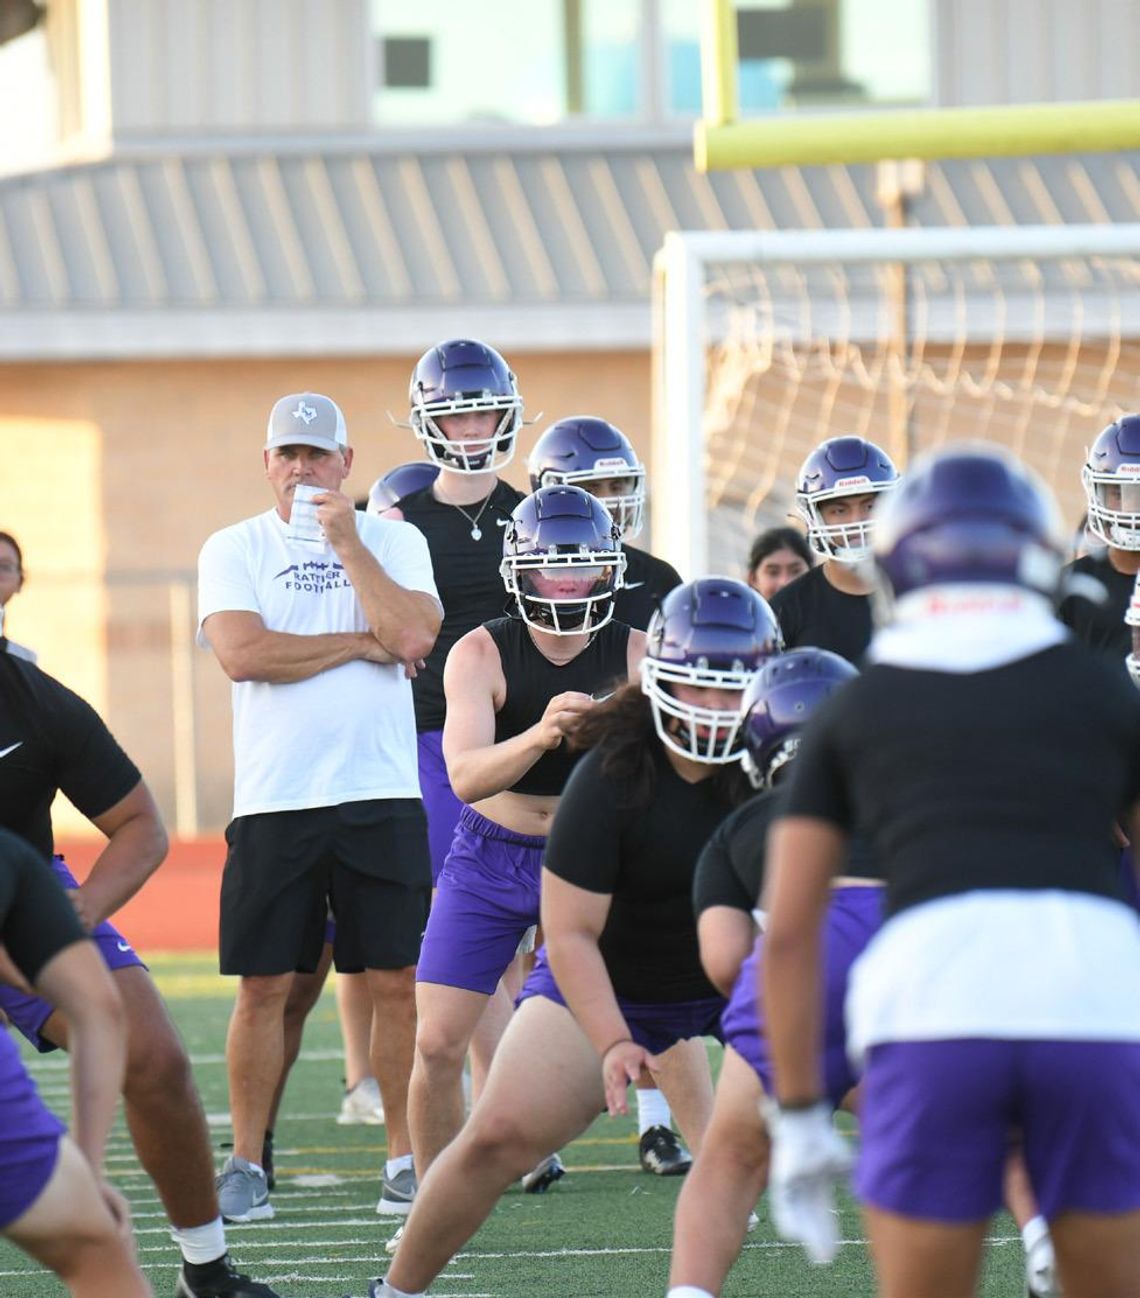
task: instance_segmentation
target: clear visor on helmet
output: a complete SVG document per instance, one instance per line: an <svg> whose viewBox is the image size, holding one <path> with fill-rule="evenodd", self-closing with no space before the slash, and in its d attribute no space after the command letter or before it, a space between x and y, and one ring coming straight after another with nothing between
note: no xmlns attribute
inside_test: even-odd
<svg viewBox="0 0 1140 1298"><path fill-rule="evenodd" d="M1088 515L1087 530L1105 544L1116 549L1135 551L1140 550L1140 475L1135 478L1111 474L1097 474L1086 466L1082 474L1086 492Z"/></svg>
<svg viewBox="0 0 1140 1298"><path fill-rule="evenodd" d="M627 558L620 552L590 551L576 554L543 554L521 557L508 555L503 559L500 570L507 590L515 599L523 619L534 628L558 635L569 635L595 631L609 622L613 615L613 595L621 586Z"/></svg>
<svg viewBox="0 0 1140 1298"><path fill-rule="evenodd" d="M522 422L522 400L520 396L504 396L493 392L459 397L448 400L413 406L410 415L410 424L416 436L423 444L426 455L432 462L455 472L469 474L500 471L512 460L516 448L517 434ZM447 416L484 411L499 412L501 416L489 436L462 438L448 437L436 421Z"/></svg>
<svg viewBox="0 0 1140 1298"><path fill-rule="evenodd" d="M856 485L845 483L842 488L818 493L797 495L797 512L806 525L809 545L820 556L847 564L857 564L869 558L874 534L874 511L878 505L877 497L896 488L897 482L874 483L868 480Z"/></svg>
<svg viewBox="0 0 1140 1298"><path fill-rule="evenodd" d="M667 663L646 656L641 663L642 690L649 697L657 735L665 746L681 756L705 764L726 764L740 760L743 717L740 710L740 698L755 672L741 667L728 670ZM670 688L679 684L717 691L719 706L705 706L696 702L682 702ZM727 692L738 695L731 707L723 695Z"/></svg>
<svg viewBox="0 0 1140 1298"><path fill-rule="evenodd" d="M541 486L558 485L576 485L595 495L605 506L619 530L623 540L631 539L641 531L644 521L645 499L645 468L640 465L632 467L623 462L620 469L603 466L572 472L546 471L541 478Z"/></svg>

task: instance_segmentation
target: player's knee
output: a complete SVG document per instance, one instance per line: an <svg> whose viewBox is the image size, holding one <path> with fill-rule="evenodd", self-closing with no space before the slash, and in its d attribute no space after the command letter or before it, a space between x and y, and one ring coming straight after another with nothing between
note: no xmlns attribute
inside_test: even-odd
<svg viewBox="0 0 1140 1298"><path fill-rule="evenodd" d="M469 1041L465 1034L455 1031L451 1025L421 1019L417 1025L416 1044L416 1064L430 1073L453 1073L458 1076L462 1069Z"/></svg>
<svg viewBox="0 0 1140 1298"><path fill-rule="evenodd" d="M185 1095L193 1086L190 1064L185 1050L177 1035L169 1025L164 1023L143 1033L141 1039L133 1039L123 1091L128 1101L136 1101L150 1094L168 1095L173 1098Z"/></svg>

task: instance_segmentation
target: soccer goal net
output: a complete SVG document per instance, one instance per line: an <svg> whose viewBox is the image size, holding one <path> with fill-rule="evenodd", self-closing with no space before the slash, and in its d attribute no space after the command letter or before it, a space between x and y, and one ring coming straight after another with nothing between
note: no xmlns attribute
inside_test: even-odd
<svg viewBox="0 0 1140 1298"><path fill-rule="evenodd" d="M707 571L742 576L751 539L759 530L787 522L797 467L823 438L855 433L881 444L902 468L914 453L949 440L979 438L1008 446L1047 478L1074 528L1084 509L1079 474L1085 448L1104 424L1124 411L1140 409L1140 225L671 233L654 264L653 549L691 577Z"/></svg>

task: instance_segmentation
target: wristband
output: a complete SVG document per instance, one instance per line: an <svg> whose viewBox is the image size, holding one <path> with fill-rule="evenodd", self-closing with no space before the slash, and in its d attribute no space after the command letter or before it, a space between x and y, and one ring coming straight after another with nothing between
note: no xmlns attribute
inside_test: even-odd
<svg viewBox="0 0 1140 1298"><path fill-rule="evenodd" d="M619 1045L628 1043L633 1045L634 1043L631 1037L623 1037L617 1039L610 1043L601 1054L600 1058L604 1061L610 1051Z"/></svg>

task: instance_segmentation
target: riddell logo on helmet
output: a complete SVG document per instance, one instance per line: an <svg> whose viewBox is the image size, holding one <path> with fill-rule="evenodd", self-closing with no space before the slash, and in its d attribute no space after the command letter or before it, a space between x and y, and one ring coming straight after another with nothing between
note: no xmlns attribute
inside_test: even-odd
<svg viewBox="0 0 1140 1298"><path fill-rule="evenodd" d="M595 461L594 466L594 471L602 471L615 470L623 472L627 472L629 468L628 463L623 459L619 457L609 457L607 458L601 458Z"/></svg>
<svg viewBox="0 0 1140 1298"><path fill-rule="evenodd" d="M864 475L857 476L838 479L835 483L833 489L837 490L846 487L872 486L871 480Z"/></svg>
<svg viewBox="0 0 1140 1298"><path fill-rule="evenodd" d="M1140 464L1130 463L1123 463L1117 467L1116 472L1118 476L1140 476Z"/></svg>

